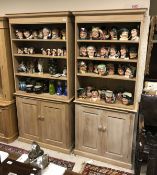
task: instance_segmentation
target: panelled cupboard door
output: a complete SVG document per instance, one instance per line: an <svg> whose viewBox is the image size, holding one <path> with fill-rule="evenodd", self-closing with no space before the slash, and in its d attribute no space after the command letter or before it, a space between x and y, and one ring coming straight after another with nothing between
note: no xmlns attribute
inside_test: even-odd
<svg viewBox="0 0 157 175"><path fill-rule="evenodd" d="M40 127L39 123L40 119L40 113L39 102L36 100L32 99L28 99L17 97L17 109L18 119L19 133L21 137L27 138L33 140L38 141L40 136Z"/></svg>
<svg viewBox="0 0 157 175"><path fill-rule="evenodd" d="M3 111L0 107L0 136L3 137L4 137L5 126L4 123L5 123L4 120L4 109Z"/></svg>
<svg viewBox="0 0 157 175"><path fill-rule="evenodd" d="M76 133L77 149L88 152L92 153L97 154L100 152L100 131L100 123L101 125L100 119L102 111L100 110L98 110L88 107L77 106L76 110Z"/></svg>
<svg viewBox="0 0 157 175"><path fill-rule="evenodd" d="M42 137L40 137L44 140L41 140L45 143L50 144L57 146L61 146L64 147L66 134L65 123L66 123L65 118L65 105L58 103L52 102L54 103L46 102L41 102L41 113L42 133Z"/></svg>
<svg viewBox="0 0 157 175"><path fill-rule="evenodd" d="M121 161L126 161L127 163L130 159L131 158L130 153L130 145L132 148L132 137L133 133L131 131L131 122L132 122L130 114L126 112L126 113L107 111L107 110L103 112L102 119L103 117L102 127L102 152L104 156L110 158Z"/></svg>

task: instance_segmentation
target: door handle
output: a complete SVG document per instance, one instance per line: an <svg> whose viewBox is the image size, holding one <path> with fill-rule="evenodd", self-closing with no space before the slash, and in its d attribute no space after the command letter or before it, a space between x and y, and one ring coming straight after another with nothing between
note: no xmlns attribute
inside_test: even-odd
<svg viewBox="0 0 157 175"><path fill-rule="evenodd" d="M98 127L98 131L101 131L102 129L102 125L99 125Z"/></svg>
<svg viewBox="0 0 157 175"><path fill-rule="evenodd" d="M102 127L102 132L105 132L106 131L106 127Z"/></svg>

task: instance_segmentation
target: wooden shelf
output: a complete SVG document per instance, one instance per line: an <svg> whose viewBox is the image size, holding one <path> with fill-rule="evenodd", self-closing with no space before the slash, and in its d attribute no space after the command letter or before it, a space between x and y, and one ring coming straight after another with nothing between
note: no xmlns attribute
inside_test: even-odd
<svg viewBox="0 0 157 175"><path fill-rule="evenodd" d="M137 110L134 105L124 105L120 102L119 101L115 101L117 102L112 104L107 103L103 100L98 101L94 102L91 101L91 99L84 99L78 98L73 102L77 103L91 105L100 107L107 108L105 107L117 110L122 110L126 111L137 112Z"/></svg>
<svg viewBox="0 0 157 175"><path fill-rule="evenodd" d="M58 80L62 80L67 81L67 77L62 77L64 76L59 77L55 77L47 73L15 73L16 76L30 77L35 78L50 79Z"/></svg>
<svg viewBox="0 0 157 175"><path fill-rule="evenodd" d="M132 81L136 81L136 78L131 78L133 79L129 78L124 77L126 76L112 75L100 76L100 75L93 73L88 73L80 74L82 73L77 73L77 76L87 77L96 78L113 79L121 80Z"/></svg>
<svg viewBox="0 0 157 175"><path fill-rule="evenodd" d="M14 56L19 57L29 57L42 58L51 58L54 59L52 58L59 59L67 59L67 57L65 56L51 56L39 54L14 54Z"/></svg>
<svg viewBox="0 0 157 175"><path fill-rule="evenodd" d="M92 43L90 42L95 43L129 43L138 44L139 42L139 41L125 40L127 41L123 40L77 40L77 42L83 42Z"/></svg>
<svg viewBox="0 0 157 175"><path fill-rule="evenodd" d="M73 98L69 99L68 98L67 96L63 96L63 95L60 96L56 94L52 95L51 95L48 93L43 93L39 94L33 93L28 93L24 91L17 90L15 94L17 96L22 96L35 98L48 100L52 100L64 102L68 103L72 101Z"/></svg>
<svg viewBox="0 0 157 175"><path fill-rule="evenodd" d="M30 42L66 42L66 40L58 39L54 40L56 39L12 39L13 42L17 42L15 41L21 42L25 42L23 41Z"/></svg>
<svg viewBox="0 0 157 175"><path fill-rule="evenodd" d="M124 62L133 63L137 63L137 59L122 59L120 58L116 59L104 58L96 57L92 58L86 57L77 57L78 60L90 60L94 61L92 60L99 61L103 61L116 62Z"/></svg>

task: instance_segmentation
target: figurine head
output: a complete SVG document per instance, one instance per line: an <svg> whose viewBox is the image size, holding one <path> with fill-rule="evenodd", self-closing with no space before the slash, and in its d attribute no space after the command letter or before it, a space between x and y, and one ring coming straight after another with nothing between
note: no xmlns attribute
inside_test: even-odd
<svg viewBox="0 0 157 175"><path fill-rule="evenodd" d="M20 30L16 30L15 33L16 37L19 39L23 39L23 32Z"/></svg>
<svg viewBox="0 0 157 175"><path fill-rule="evenodd" d="M129 34L129 30L126 28L124 28L120 30L121 32L120 36L120 40L128 40Z"/></svg>
<svg viewBox="0 0 157 175"><path fill-rule="evenodd" d="M24 37L27 39L31 36L31 32L29 30L25 30L23 33Z"/></svg>
<svg viewBox="0 0 157 175"><path fill-rule="evenodd" d="M136 59L138 54L137 49L135 47L131 47L129 50L129 55L130 59Z"/></svg>
<svg viewBox="0 0 157 175"><path fill-rule="evenodd" d="M115 101L115 97L113 91L107 90L105 92L105 102L108 103L114 103Z"/></svg>
<svg viewBox="0 0 157 175"><path fill-rule="evenodd" d="M115 71L115 69L114 64L107 64L107 67L108 75L114 75Z"/></svg>
<svg viewBox="0 0 157 175"><path fill-rule="evenodd" d="M92 30L92 34L91 32L92 39L99 39L100 35L99 31L99 27L93 27Z"/></svg>
<svg viewBox="0 0 157 175"><path fill-rule="evenodd" d="M110 36L111 40L117 40L117 29L116 28L112 28L110 31Z"/></svg>
<svg viewBox="0 0 157 175"><path fill-rule="evenodd" d="M125 91L122 95L122 103L125 105L131 105L133 102L132 93L126 92Z"/></svg>
<svg viewBox="0 0 157 175"><path fill-rule="evenodd" d="M88 65L88 72L93 72L94 68L94 66L92 62L91 61Z"/></svg>
<svg viewBox="0 0 157 175"><path fill-rule="evenodd" d="M87 66L85 62L83 61L82 60L79 64L79 72L82 73L86 73L87 71Z"/></svg>
<svg viewBox="0 0 157 175"><path fill-rule="evenodd" d="M95 52L96 50L94 46L88 46L87 49L87 53L89 57L89 58L93 58L95 56Z"/></svg>
<svg viewBox="0 0 157 175"><path fill-rule="evenodd" d="M138 37L139 33L138 29L135 28L131 30L131 40L138 41L139 39L139 35Z"/></svg>
<svg viewBox="0 0 157 175"><path fill-rule="evenodd" d="M113 44L110 48L110 55L113 56L117 54L117 49Z"/></svg>
<svg viewBox="0 0 157 175"><path fill-rule="evenodd" d="M49 29L45 27L44 29L43 27L43 39L49 39L51 34L50 35L50 30Z"/></svg>
<svg viewBox="0 0 157 175"><path fill-rule="evenodd" d="M105 75L106 73L106 65L104 64L100 64L97 66L98 72L98 74L101 75Z"/></svg>
<svg viewBox="0 0 157 175"><path fill-rule="evenodd" d="M53 39L58 39L59 37L59 29L55 28L54 29L53 28L51 32L52 38Z"/></svg>
<svg viewBox="0 0 157 175"><path fill-rule="evenodd" d="M80 31L80 39L87 39L87 30L85 28L81 28Z"/></svg>
<svg viewBox="0 0 157 175"><path fill-rule="evenodd" d="M86 57L87 55L87 50L86 46L81 46L80 49L80 56Z"/></svg>
<svg viewBox="0 0 157 175"><path fill-rule="evenodd" d="M120 65L118 67L118 75L124 75L125 73L125 67Z"/></svg>
<svg viewBox="0 0 157 175"><path fill-rule="evenodd" d="M105 46L101 47L99 53L100 57L108 57L108 52L109 52L107 47L103 47Z"/></svg>

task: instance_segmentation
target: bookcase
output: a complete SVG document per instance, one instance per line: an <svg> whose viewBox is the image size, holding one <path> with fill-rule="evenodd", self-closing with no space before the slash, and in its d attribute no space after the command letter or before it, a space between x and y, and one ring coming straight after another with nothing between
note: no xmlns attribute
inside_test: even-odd
<svg viewBox="0 0 157 175"><path fill-rule="evenodd" d="M141 86L140 81L145 73L141 71L142 63L141 50L141 42L145 9L138 9L136 10L122 10L100 11L90 11L74 12L75 18L75 136L76 140L75 147L75 153L80 155L121 166L127 168L131 168L133 160L132 158L134 147L134 137L136 122L136 116L138 109L139 96L141 93Z"/></svg>
<svg viewBox="0 0 157 175"><path fill-rule="evenodd" d="M16 109L15 105L15 101L13 97L13 94L15 90L14 88L13 73L12 63L11 54L11 49L9 35L9 27L7 18L1 17L0 18L0 141L5 141L3 142L9 143L13 141L17 138L18 134L17 123Z"/></svg>
<svg viewBox="0 0 157 175"><path fill-rule="evenodd" d="M70 12L53 12L51 13L41 13L19 14L8 14L9 20L12 49L12 56L14 68L15 88L15 92L17 103L17 108L20 140L28 142L35 140L39 142L43 146L68 153L71 150L73 142L73 114L72 101L74 97L74 50L74 37L73 20Z"/></svg>

